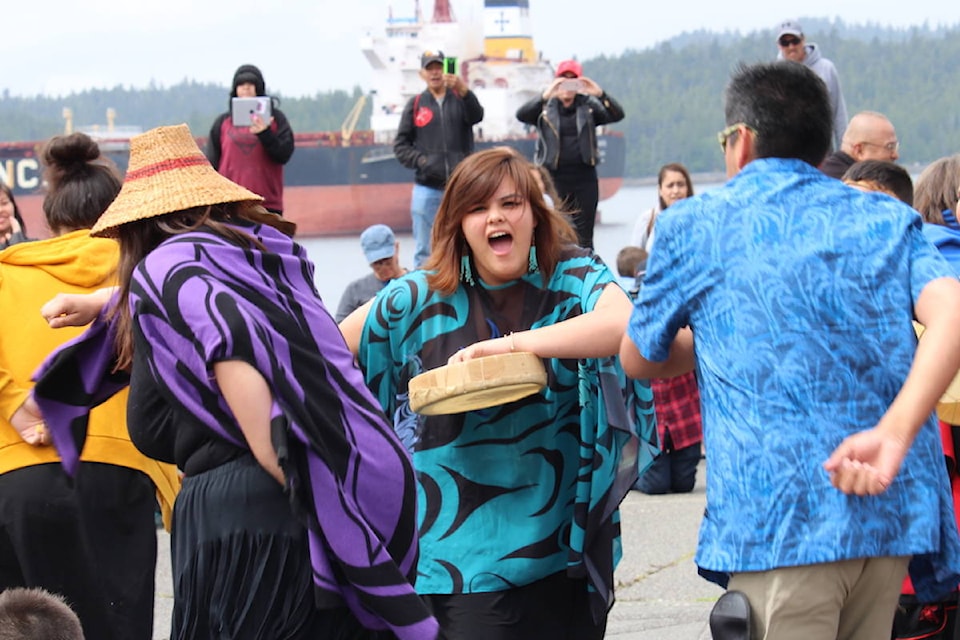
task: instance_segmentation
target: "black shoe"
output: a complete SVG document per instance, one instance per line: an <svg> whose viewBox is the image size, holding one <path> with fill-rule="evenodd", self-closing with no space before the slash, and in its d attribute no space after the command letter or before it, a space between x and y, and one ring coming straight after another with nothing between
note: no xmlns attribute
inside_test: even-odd
<svg viewBox="0 0 960 640"><path fill-rule="evenodd" d="M752 629L750 604L745 594L738 591L727 591L717 601L711 611L709 619L709 624L713 640L751 640Z"/></svg>

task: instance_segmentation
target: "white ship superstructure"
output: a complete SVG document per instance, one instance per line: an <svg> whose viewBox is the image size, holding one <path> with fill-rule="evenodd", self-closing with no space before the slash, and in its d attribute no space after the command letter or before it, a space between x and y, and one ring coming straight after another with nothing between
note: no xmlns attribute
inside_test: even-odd
<svg viewBox="0 0 960 640"><path fill-rule="evenodd" d="M406 18L394 17L391 10L383 35L369 35L361 39L362 50L373 70L373 82L371 126L376 142L388 144L393 140L403 108L409 98L423 91L425 86L419 75L421 54L427 50L442 51L445 56L459 58L459 72L477 96L486 111L483 121L475 127L476 139L489 141L526 136L526 127L514 118L517 108L542 90L553 79L553 67L534 50L528 0L485 0L481 20L457 21L448 0L436 0L431 21L423 21L419 0L414 0L414 16Z"/></svg>

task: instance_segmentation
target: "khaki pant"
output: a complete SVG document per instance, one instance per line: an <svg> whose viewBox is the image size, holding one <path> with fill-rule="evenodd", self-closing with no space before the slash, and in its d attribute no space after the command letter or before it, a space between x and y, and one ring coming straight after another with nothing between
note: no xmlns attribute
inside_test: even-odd
<svg viewBox="0 0 960 640"><path fill-rule="evenodd" d="M752 640L874 640L890 638L894 614L910 557L884 557L859 559L755 572L738 573L732 576L727 589L744 592L751 603L754 631Z"/></svg>

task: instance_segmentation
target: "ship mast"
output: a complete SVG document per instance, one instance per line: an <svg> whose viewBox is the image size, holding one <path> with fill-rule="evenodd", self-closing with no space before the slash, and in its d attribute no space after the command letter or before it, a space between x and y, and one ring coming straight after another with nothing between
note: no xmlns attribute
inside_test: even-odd
<svg viewBox="0 0 960 640"><path fill-rule="evenodd" d="M454 22L452 11L449 0L436 0L434 5L433 20L434 23L450 23Z"/></svg>

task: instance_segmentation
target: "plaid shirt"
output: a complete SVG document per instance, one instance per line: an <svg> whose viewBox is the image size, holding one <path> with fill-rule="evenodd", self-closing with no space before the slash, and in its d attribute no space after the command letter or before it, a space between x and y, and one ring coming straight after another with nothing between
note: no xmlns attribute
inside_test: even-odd
<svg viewBox="0 0 960 640"><path fill-rule="evenodd" d="M669 430L673 451L697 444L702 441L702 432L700 406L700 397L694 372L692 371L685 374L671 378L654 379L650 381L653 393L658 432L661 443L666 442L665 435Z"/></svg>

